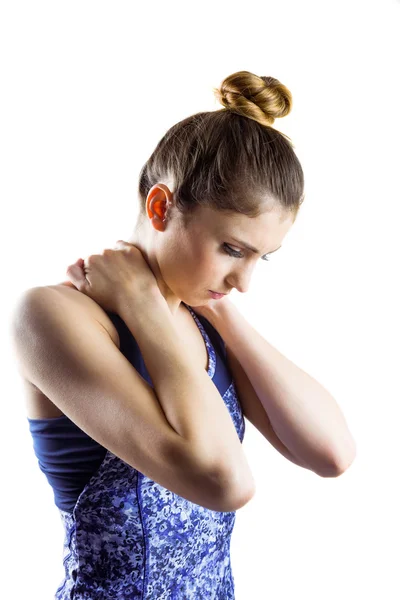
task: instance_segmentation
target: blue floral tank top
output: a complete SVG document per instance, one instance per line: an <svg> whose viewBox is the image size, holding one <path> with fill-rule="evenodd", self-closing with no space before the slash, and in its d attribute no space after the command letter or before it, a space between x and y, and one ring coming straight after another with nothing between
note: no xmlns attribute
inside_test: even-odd
<svg viewBox="0 0 400 600"><path fill-rule="evenodd" d="M40 468L53 488L55 499L65 530L63 557L65 575L55 594L55 600L234 600L234 577L231 569L230 544L236 513L212 511L183 498L155 482L94 441L65 416L53 419L28 419ZM186 305L204 338L208 354L208 373L219 391L229 412L241 443L244 437L245 423L232 376L226 363L226 348L222 339L209 322ZM124 322L115 313L108 313L120 335L121 351L151 386L151 381L137 343Z"/></svg>

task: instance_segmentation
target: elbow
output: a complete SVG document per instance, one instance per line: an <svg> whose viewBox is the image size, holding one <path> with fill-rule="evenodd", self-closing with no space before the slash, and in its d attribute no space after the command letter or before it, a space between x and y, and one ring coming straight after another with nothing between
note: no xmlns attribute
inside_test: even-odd
<svg viewBox="0 0 400 600"><path fill-rule="evenodd" d="M350 435L348 439L347 447L348 446L346 453L342 453L345 455L339 460L337 460L336 468L337 468L337 476L343 474L351 465L354 461L356 457L357 453L356 444L354 438Z"/></svg>
<svg viewBox="0 0 400 600"><path fill-rule="evenodd" d="M322 477L338 477L344 473L351 466L354 461L356 457L356 451L354 443L353 445L353 450L344 457L338 457L333 461L329 465L322 473L317 473Z"/></svg>
<svg viewBox="0 0 400 600"><path fill-rule="evenodd" d="M343 461L336 466L336 476L339 476L343 474L351 465L354 461L356 457L356 453L354 453L350 458L345 461Z"/></svg>
<svg viewBox="0 0 400 600"><path fill-rule="evenodd" d="M221 477L220 490L220 512L232 512L244 507L255 496L255 483L251 473L241 477L237 471L234 478L227 475Z"/></svg>
<svg viewBox="0 0 400 600"><path fill-rule="evenodd" d="M239 492L239 493L231 489L222 491L219 500L219 512L235 512L243 507L250 502L250 500L254 497L255 489L251 491L247 491L247 490Z"/></svg>

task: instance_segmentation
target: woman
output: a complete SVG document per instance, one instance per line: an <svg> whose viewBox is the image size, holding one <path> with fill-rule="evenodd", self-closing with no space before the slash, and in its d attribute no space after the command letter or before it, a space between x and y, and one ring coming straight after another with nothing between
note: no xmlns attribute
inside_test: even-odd
<svg viewBox="0 0 400 600"><path fill-rule="evenodd" d="M279 248L295 219L304 196L303 172L288 138L271 127L275 119L291 112L291 92L276 79L241 71L226 78L216 93L224 106L223 110L195 114L169 129L141 171L139 182L140 213L132 238L68 267L69 283L27 290L13 319L17 354L27 391L29 425L39 463L52 486L65 528L65 578L56 593L56 599L151 599L234 599L234 582L230 560L230 540L237 511L254 496L255 483L242 449L246 416L278 450L291 461L322 476L338 476L354 459L354 443L338 406L323 388L259 337L256 350L255 335L226 296L233 288L246 293L257 259L266 259ZM290 395L290 384L306 391L309 398L319 393L319 402L296 411Z"/></svg>

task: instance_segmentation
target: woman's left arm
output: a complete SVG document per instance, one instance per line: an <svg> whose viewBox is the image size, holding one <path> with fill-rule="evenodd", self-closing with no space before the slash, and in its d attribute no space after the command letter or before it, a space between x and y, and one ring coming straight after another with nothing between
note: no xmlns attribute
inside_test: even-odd
<svg viewBox="0 0 400 600"><path fill-rule="evenodd" d="M219 333L227 346L242 366L267 414L273 429L281 441L294 456L317 470L323 465L331 465L341 473L354 461L356 453L356 445L337 402L325 388L309 375L283 355L263 338L245 318L228 298L215 300L204 306L192 307L195 312L205 317Z"/></svg>

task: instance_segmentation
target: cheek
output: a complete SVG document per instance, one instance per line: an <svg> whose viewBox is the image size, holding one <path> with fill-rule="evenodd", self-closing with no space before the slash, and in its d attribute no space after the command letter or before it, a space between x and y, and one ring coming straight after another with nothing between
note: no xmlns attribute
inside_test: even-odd
<svg viewBox="0 0 400 600"><path fill-rule="evenodd" d="M173 248L169 248L168 253L162 255L163 272L170 283L180 287L185 286L206 288L220 286L226 270L226 263L218 252L216 248L205 248L203 244L185 246L177 244Z"/></svg>
<svg viewBox="0 0 400 600"><path fill-rule="evenodd" d="M224 268L223 261L221 261L215 252L212 256L209 254L203 258L203 260L199 263L197 269L194 269L198 278L211 285L220 285L220 281L224 276Z"/></svg>

